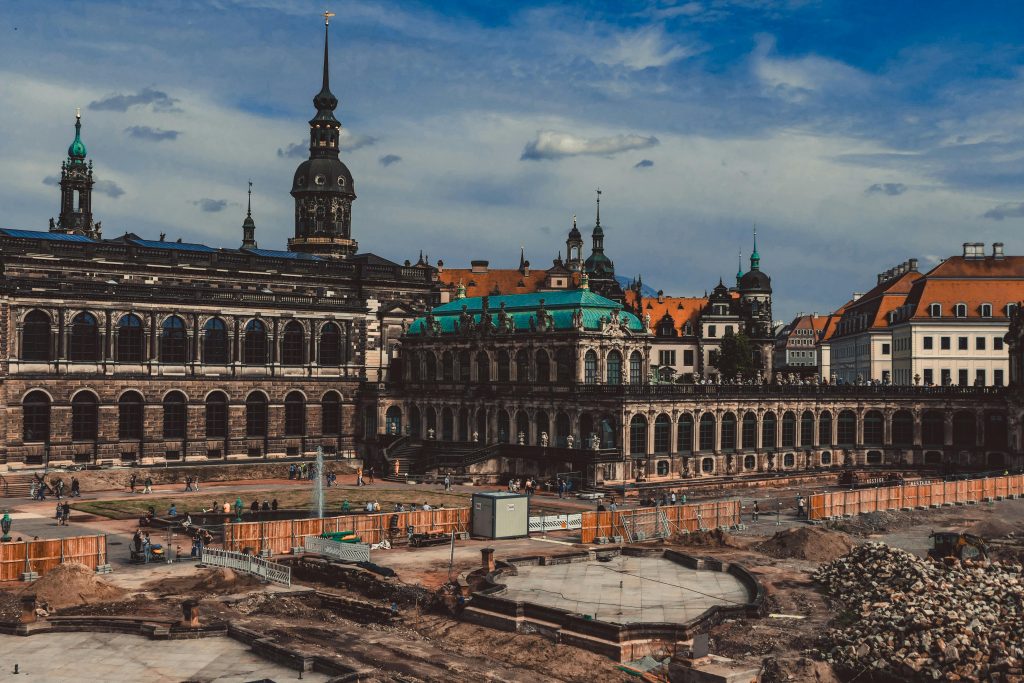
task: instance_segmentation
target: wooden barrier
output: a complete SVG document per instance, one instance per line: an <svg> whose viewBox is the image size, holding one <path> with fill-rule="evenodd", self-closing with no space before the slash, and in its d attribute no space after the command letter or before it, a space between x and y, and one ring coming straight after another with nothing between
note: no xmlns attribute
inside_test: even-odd
<svg viewBox="0 0 1024 683"><path fill-rule="evenodd" d="M740 523L740 503L736 500L658 507L664 514L671 528L693 532L701 528L711 529L723 526L733 526ZM632 508L623 511L582 512L581 543L592 543L597 537L627 536L622 521L622 516L634 513L638 509ZM651 510L655 508L645 508Z"/></svg>
<svg viewBox="0 0 1024 683"><path fill-rule="evenodd" d="M353 531L367 544L379 543L387 537L393 516L397 518L397 527L401 536L406 533L407 527L412 526L416 533L435 532L463 532L468 530L471 510L467 507L436 510L347 515L318 519L304 519L258 522L233 523L225 525L225 549L238 551L251 547L254 551L267 551L273 554L283 554L301 545L303 537L328 532Z"/></svg>
<svg viewBox="0 0 1024 683"><path fill-rule="evenodd" d="M908 508L924 508L943 505L960 504L1024 495L1024 475L1008 475L982 479L936 482L814 494L810 496L809 509L809 518L815 520L880 511Z"/></svg>
<svg viewBox="0 0 1024 683"><path fill-rule="evenodd" d="M74 562L82 564L94 570L99 566L108 564L106 535L96 535L4 543L0 544L0 581L17 581L24 572L35 572L41 576L61 564Z"/></svg>

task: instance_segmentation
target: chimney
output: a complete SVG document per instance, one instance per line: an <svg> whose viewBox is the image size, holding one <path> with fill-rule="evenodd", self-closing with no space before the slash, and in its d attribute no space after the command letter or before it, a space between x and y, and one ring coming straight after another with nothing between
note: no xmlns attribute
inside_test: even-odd
<svg viewBox="0 0 1024 683"><path fill-rule="evenodd" d="M440 259L437 262L437 272L439 273L443 273L444 271L444 261Z"/></svg>
<svg viewBox="0 0 1024 683"><path fill-rule="evenodd" d="M530 263L528 260L524 262L523 271L523 275L528 277L530 273Z"/></svg>
<svg viewBox="0 0 1024 683"><path fill-rule="evenodd" d="M489 261L485 260L471 260L471 273L487 273L488 271Z"/></svg>
<svg viewBox="0 0 1024 683"><path fill-rule="evenodd" d="M863 292L853 292L852 297L852 301L856 301L860 299L863 295Z"/></svg>
<svg viewBox="0 0 1024 683"><path fill-rule="evenodd" d="M877 276L877 285L881 285L885 279L885 274L880 272Z"/></svg>
<svg viewBox="0 0 1024 683"><path fill-rule="evenodd" d="M994 242L992 246L993 248L992 255L994 259L1001 259L1005 258L1004 251L1004 244L1001 242Z"/></svg>
<svg viewBox="0 0 1024 683"><path fill-rule="evenodd" d="M914 258L910 258L908 262L908 266L910 271L917 272L918 268L918 259Z"/></svg>
<svg viewBox="0 0 1024 683"><path fill-rule="evenodd" d="M975 259L984 258L984 243L976 242L963 243L963 257L966 259Z"/></svg>
<svg viewBox="0 0 1024 683"><path fill-rule="evenodd" d="M663 290L659 290L657 294L657 297L658 303L664 303L664 294Z"/></svg>

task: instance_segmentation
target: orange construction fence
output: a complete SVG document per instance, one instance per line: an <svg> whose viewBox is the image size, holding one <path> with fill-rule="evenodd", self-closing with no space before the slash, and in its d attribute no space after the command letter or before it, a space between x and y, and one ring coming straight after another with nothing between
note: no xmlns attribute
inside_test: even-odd
<svg viewBox="0 0 1024 683"><path fill-rule="evenodd" d="M701 529L711 529L722 526L732 526L740 524L740 502L737 500L723 501L658 507L665 515L670 527L691 532ZM627 536L623 523L623 517L645 509L630 508L626 510L582 513L581 543L592 543L596 537Z"/></svg>
<svg viewBox="0 0 1024 683"><path fill-rule="evenodd" d="M95 570L98 566L108 564L107 555L107 539L105 535L69 537L60 539L46 539L27 541L14 541L0 544L0 581L18 581L23 573L34 572L41 576L63 563L77 562Z"/></svg>
<svg viewBox="0 0 1024 683"><path fill-rule="evenodd" d="M935 506L947 504L966 503L1024 495L1024 475L1007 475L982 479L928 482L898 486L812 494L809 503L809 519L816 520L846 515L854 515L878 511Z"/></svg>
<svg viewBox="0 0 1024 683"><path fill-rule="evenodd" d="M397 517L397 528L403 536L409 526L413 526L416 533L439 532L463 532L469 530L470 508L452 508L435 510L347 515L326 518L234 523L224 525L225 549L238 551L249 547L257 551L266 550L273 554L283 554L301 545L304 537L329 532L354 531L364 543L378 543L387 538L393 517Z"/></svg>

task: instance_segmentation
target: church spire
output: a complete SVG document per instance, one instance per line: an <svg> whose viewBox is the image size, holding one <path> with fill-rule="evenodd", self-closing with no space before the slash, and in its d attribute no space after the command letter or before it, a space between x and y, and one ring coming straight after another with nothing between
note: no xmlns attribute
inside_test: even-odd
<svg viewBox="0 0 1024 683"><path fill-rule="evenodd" d="M323 14L325 21L325 33L323 63L322 88L318 94L314 97L313 102L317 110L317 114L313 121L332 121L337 123L333 113L337 107L338 101L331 91L329 84L329 19L335 15L329 11ZM317 144L311 136L311 152ZM337 145L332 147L337 156Z"/></svg>
<svg viewBox="0 0 1024 683"><path fill-rule="evenodd" d="M756 224L753 230L753 250L750 257L750 270L759 270L759 265L760 257L757 246L757 237Z"/></svg>
<svg viewBox="0 0 1024 683"><path fill-rule="evenodd" d="M241 246L242 249L249 248L254 249L258 247L255 238L255 225L251 211L252 181L250 180L248 184L248 198L247 215L243 223L243 240Z"/></svg>
<svg viewBox="0 0 1024 683"><path fill-rule="evenodd" d="M742 264L742 249L739 249L737 254L738 264L738 269L736 275L736 282L738 287L741 278L743 277Z"/></svg>
<svg viewBox="0 0 1024 683"><path fill-rule="evenodd" d="M94 225L91 207L91 194L94 184L92 161L86 162L87 150L81 138L82 121L80 109L76 108L75 115L75 138L68 148L66 160L62 163L60 184L61 192L61 208L59 218L56 223L51 219L50 231L71 234L78 234L97 239L100 235L99 223Z"/></svg>

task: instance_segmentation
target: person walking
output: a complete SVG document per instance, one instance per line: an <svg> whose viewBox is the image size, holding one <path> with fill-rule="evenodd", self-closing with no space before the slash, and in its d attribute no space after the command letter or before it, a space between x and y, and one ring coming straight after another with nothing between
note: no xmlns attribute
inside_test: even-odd
<svg viewBox="0 0 1024 683"><path fill-rule="evenodd" d="M675 491L672 491L670 495L670 502L673 506L677 504L677 495Z"/></svg>
<svg viewBox="0 0 1024 683"><path fill-rule="evenodd" d="M444 490L446 491L450 491L451 489L451 482L450 475L446 474L444 478Z"/></svg>
<svg viewBox="0 0 1024 683"><path fill-rule="evenodd" d="M372 465L368 470L369 483L372 484L374 483L374 468Z"/></svg>
<svg viewBox="0 0 1024 683"><path fill-rule="evenodd" d="M759 506L756 500L753 502L752 513L752 521L758 521L759 515Z"/></svg>
<svg viewBox="0 0 1024 683"><path fill-rule="evenodd" d="M62 525L63 511L63 507L62 503L58 502L55 509L55 518L58 526Z"/></svg>
<svg viewBox="0 0 1024 683"><path fill-rule="evenodd" d="M71 483L71 497L80 497L80 483L76 476L72 476Z"/></svg>
<svg viewBox="0 0 1024 683"><path fill-rule="evenodd" d="M134 494L137 482L137 474L133 472L129 479L129 485L130 493Z"/></svg>
<svg viewBox="0 0 1024 683"><path fill-rule="evenodd" d="M797 495L797 503L798 519L802 519L805 518L805 501L803 495Z"/></svg>
<svg viewBox="0 0 1024 683"><path fill-rule="evenodd" d="M152 486L153 482L151 476L147 476L144 482L143 494L152 494Z"/></svg>
<svg viewBox="0 0 1024 683"><path fill-rule="evenodd" d="M62 522L64 526L69 526L70 510L70 504L65 501L62 506L61 514Z"/></svg>

